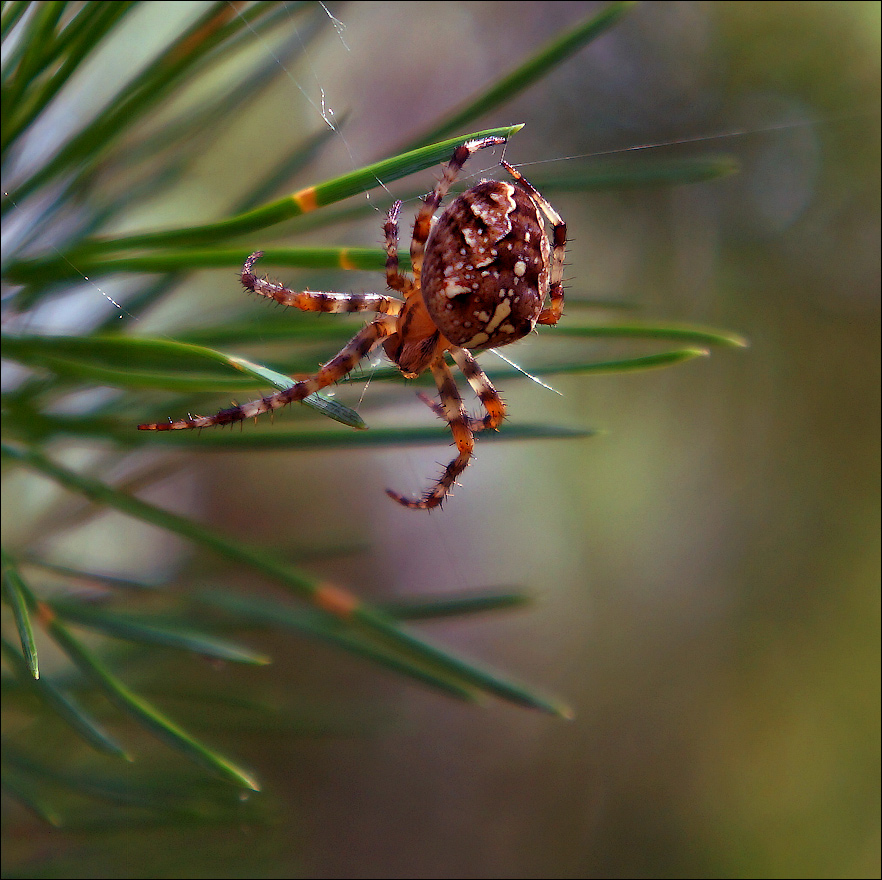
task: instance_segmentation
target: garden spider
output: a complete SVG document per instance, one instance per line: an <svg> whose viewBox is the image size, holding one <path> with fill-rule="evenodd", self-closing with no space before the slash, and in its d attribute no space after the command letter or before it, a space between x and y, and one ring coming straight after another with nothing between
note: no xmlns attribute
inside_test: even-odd
<svg viewBox="0 0 882 880"><path fill-rule="evenodd" d="M520 173L504 161L500 162L515 182L483 181L456 198L436 222L432 218L469 156L479 150L505 143L505 138L496 136L471 140L456 148L440 179L416 215L410 248L413 280L399 271L398 249L400 201L394 203L384 224L387 287L402 294L405 300L377 293L296 292L255 275L253 269L262 252L252 253L245 262L240 277L246 289L304 311L339 312L373 311L379 314L318 372L262 399L225 409L212 416L192 416L175 422L138 425L139 430L167 431L230 424L271 412L343 379L359 362L379 345L408 379L430 370L435 378L441 403L420 395L433 411L448 423L458 451L434 486L416 500L387 489L387 495L410 509L429 509L439 506L472 458L475 432L498 428L506 414L504 403L470 352L506 345L530 333L537 324L557 324L564 302L562 280L567 226L555 210ZM483 417L468 416L445 355L448 351L487 411ZM550 247L542 214L553 225L553 243Z"/></svg>

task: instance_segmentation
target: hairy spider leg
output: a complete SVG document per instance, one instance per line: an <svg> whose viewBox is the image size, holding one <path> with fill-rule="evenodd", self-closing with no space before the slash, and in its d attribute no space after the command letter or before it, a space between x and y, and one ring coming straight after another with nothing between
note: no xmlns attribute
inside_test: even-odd
<svg viewBox="0 0 882 880"><path fill-rule="evenodd" d="M476 359L467 350L451 346L450 351L457 365L468 381L486 411L486 415L479 418L468 416L467 421L470 430L475 433L490 429L496 430L505 418L506 407L501 397L479 365ZM446 412L443 406L428 396L420 392L418 396L439 417L446 420Z"/></svg>
<svg viewBox="0 0 882 880"><path fill-rule="evenodd" d="M165 423L142 424L138 426L139 430L163 431L200 428L231 424L253 418L303 399L320 390L339 381L352 370L355 366L387 337L396 331L396 319L392 316L383 316L368 324L346 344L336 356L320 368L317 373L293 384L288 388L254 401L222 410L212 416L197 416Z"/></svg>
<svg viewBox="0 0 882 880"><path fill-rule="evenodd" d="M399 227L398 220L402 204L400 200L394 203L389 211L384 225L385 247L387 255L386 266L386 279L388 287L401 293L408 297L412 295L416 290L414 282L405 274L400 272L398 255Z"/></svg>
<svg viewBox="0 0 882 880"><path fill-rule="evenodd" d="M502 159L501 164L515 180L531 197L552 225L553 229L553 247L549 281L549 306L542 309L537 320L537 324L550 325L557 324L562 315L564 304L563 275L565 252L567 237L566 223L553 207L522 174Z"/></svg>
<svg viewBox="0 0 882 880"><path fill-rule="evenodd" d="M391 490L385 490L391 498L406 507L413 509L431 509L440 505L449 492L458 477L468 465L472 456L474 445L474 440L467 415L453 375L442 354L431 363L430 367L436 382L441 400L440 409L451 430L458 452L457 457L450 462L435 485L419 499L411 499Z"/></svg>
<svg viewBox="0 0 882 880"><path fill-rule="evenodd" d="M496 430L505 418L506 410L505 404L497 391L479 365L475 357L465 349L451 346L450 351L455 362L467 380L486 411L487 415L480 419L472 419L470 424L473 430Z"/></svg>
<svg viewBox="0 0 882 880"><path fill-rule="evenodd" d="M253 272L254 263L263 256L262 250L251 254L246 260L241 273L241 281L245 288L257 294L272 299L281 304L309 312L342 313L368 311L395 316L399 314L403 306L402 302L396 298L384 294L370 293L344 293L313 291L294 291L276 282L272 282L265 278L259 278Z"/></svg>
<svg viewBox="0 0 882 880"><path fill-rule="evenodd" d="M425 250L425 245L431 230L433 216L468 158L477 151L489 147L504 144L507 139L497 136L489 136L464 143L456 148L449 163L445 166L442 176L432 191L425 199L416 216L410 250L413 275L418 286L419 283Z"/></svg>

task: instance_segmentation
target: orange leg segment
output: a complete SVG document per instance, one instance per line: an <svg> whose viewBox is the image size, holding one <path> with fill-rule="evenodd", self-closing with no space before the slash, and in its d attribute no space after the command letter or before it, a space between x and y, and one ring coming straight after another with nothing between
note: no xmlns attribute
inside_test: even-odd
<svg viewBox="0 0 882 880"><path fill-rule="evenodd" d="M444 416L450 427L459 454L447 466L436 484L419 499L411 499L391 490L387 490L387 494L400 504L411 509L431 509L442 504L457 479L470 462L474 446L474 439L464 407L452 373L441 355L430 366L438 387Z"/></svg>

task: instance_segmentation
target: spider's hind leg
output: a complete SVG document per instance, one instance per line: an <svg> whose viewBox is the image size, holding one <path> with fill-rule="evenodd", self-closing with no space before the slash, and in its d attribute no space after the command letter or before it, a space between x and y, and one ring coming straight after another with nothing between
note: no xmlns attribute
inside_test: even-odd
<svg viewBox="0 0 882 880"><path fill-rule="evenodd" d="M456 480L468 465L471 459L474 446L474 440L468 417L466 413L452 373L441 354L430 366L440 394L444 416L450 428L459 453L447 466L436 484L419 499L411 499L391 490L387 490L387 494L400 504L411 509L431 509L440 505L450 491Z"/></svg>
<svg viewBox="0 0 882 880"><path fill-rule="evenodd" d="M564 304L563 275L567 236L566 223L556 210L517 169L513 168L507 161L501 160L501 164L521 188L527 192L551 224L553 229L553 246L549 282L549 305L540 312L536 323L543 325L556 325L562 316Z"/></svg>
<svg viewBox="0 0 882 880"><path fill-rule="evenodd" d="M429 195L425 199L416 216L410 250L412 267L415 278L419 280L421 273L426 242L431 230L433 216L451 187L468 158L475 152L488 147L500 145L506 143L506 138L498 136L489 136L461 143L454 151L450 160L444 168L443 175Z"/></svg>
<svg viewBox="0 0 882 880"><path fill-rule="evenodd" d="M398 244L399 240L399 225L398 220L402 204L401 200L394 202L388 213L384 226L385 247L387 255L386 266L386 281L389 288L407 296L415 291L414 282L406 275L399 270Z"/></svg>

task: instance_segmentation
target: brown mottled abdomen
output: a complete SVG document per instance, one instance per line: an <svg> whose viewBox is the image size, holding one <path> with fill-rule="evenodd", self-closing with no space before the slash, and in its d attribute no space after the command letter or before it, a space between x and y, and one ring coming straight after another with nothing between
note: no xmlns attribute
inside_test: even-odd
<svg viewBox="0 0 882 880"><path fill-rule="evenodd" d="M550 249L543 222L534 201L520 188L506 182L486 181L465 192L450 205L435 225L427 243L421 279L422 296L433 321L449 341L462 348L479 349L502 346L523 337L533 329L548 291Z"/></svg>

